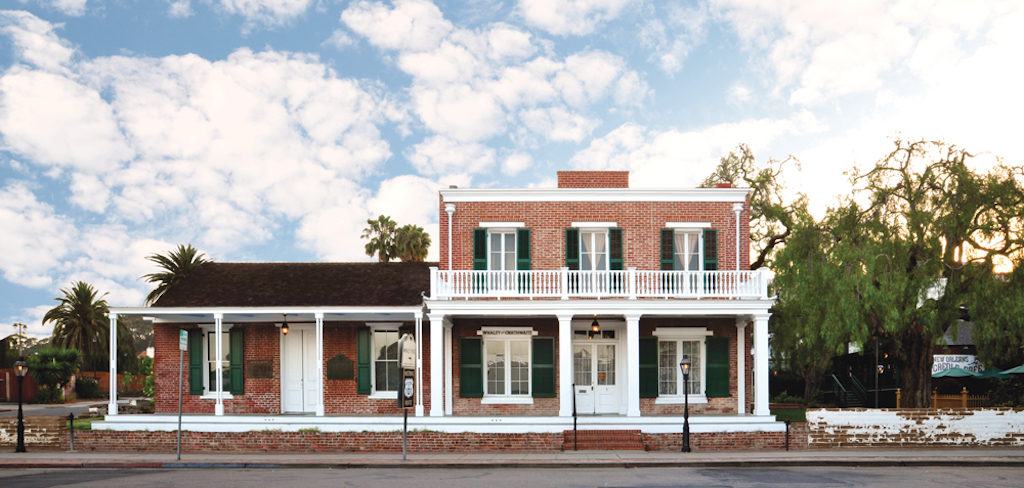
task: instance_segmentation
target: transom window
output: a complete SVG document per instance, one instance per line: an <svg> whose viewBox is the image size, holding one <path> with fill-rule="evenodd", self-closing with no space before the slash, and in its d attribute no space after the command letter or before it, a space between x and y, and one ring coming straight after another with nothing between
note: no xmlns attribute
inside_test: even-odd
<svg viewBox="0 0 1024 488"><path fill-rule="evenodd" d="M702 267L702 262L701 258L702 252L701 232L696 230L676 230L674 234L674 269L682 271L699 271Z"/></svg>
<svg viewBox="0 0 1024 488"><path fill-rule="evenodd" d="M604 271L609 269L608 248L608 231L604 229L600 230L585 230L580 230L580 270L587 271Z"/></svg>
<svg viewBox="0 0 1024 488"><path fill-rule="evenodd" d="M488 264L488 269L493 270L516 270L516 232L512 230L490 230L488 239L490 258Z"/></svg>
<svg viewBox="0 0 1024 488"><path fill-rule="evenodd" d="M397 392L399 379L398 349L399 331L395 330L374 330L372 336L372 346L374 353L374 376L373 383L375 392Z"/></svg>
<svg viewBox="0 0 1024 488"><path fill-rule="evenodd" d="M497 339L488 339L484 341L486 374L485 383L485 396L530 396L530 365L531 341L527 339Z"/></svg>

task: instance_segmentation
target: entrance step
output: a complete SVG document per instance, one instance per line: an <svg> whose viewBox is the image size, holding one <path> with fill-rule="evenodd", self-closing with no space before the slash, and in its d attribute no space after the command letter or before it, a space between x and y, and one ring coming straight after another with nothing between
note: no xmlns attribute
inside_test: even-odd
<svg viewBox="0 0 1024 488"><path fill-rule="evenodd" d="M645 450L643 438L640 430L578 430L574 436L574 430L567 430L563 432L564 438L564 451L570 451L577 447L576 442L578 442L578 450Z"/></svg>

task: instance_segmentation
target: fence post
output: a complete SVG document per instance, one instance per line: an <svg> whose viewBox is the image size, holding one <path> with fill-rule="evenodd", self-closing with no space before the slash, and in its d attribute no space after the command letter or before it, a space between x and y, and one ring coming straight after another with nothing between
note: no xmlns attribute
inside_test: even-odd
<svg viewBox="0 0 1024 488"><path fill-rule="evenodd" d="M900 409L901 407L901 390L897 387L896 394L896 409Z"/></svg>
<svg viewBox="0 0 1024 488"><path fill-rule="evenodd" d="M932 390L933 391L931 399L931 408L937 408L937 388Z"/></svg>
<svg viewBox="0 0 1024 488"><path fill-rule="evenodd" d="M961 394L961 408L967 408L967 404L968 392L966 388L967 387L963 387Z"/></svg>

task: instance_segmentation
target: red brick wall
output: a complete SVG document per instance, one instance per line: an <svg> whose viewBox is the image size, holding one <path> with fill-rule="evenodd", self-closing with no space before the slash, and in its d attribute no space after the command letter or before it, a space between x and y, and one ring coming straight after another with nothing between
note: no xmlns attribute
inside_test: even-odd
<svg viewBox="0 0 1024 488"><path fill-rule="evenodd" d="M461 202L456 204L452 230L452 261L456 270L472 270L472 230L478 227L480 222L523 222L531 231L532 246L531 253L532 270L557 269L565 265L565 229L571 227L572 222L597 222L614 221L624 232L624 267L635 267L641 270L660 270L660 231L667 222L710 222L713 228L718 230L718 254L720 270L736 270L736 218L730 202ZM448 269L448 218L442 199L440 203L439 228L440 269ZM745 203L741 218L740 255L741 269L749 269L749 208Z"/></svg>
<svg viewBox="0 0 1024 488"><path fill-rule="evenodd" d="M690 433L690 445L693 450L763 449L775 449L782 450L786 448L786 432L764 432L728 432L706 433ZM680 451L682 446L682 433L662 434L644 434L643 436L646 450L653 451ZM790 429L789 449L808 449L807 423L792 423Z"/></svg>
<svg viewBox="0 0 1024 488"><path fill-rule="evenodd" d="M629 188L629 171L557 171L558 188Z"/></svg>
<svg viewBox="0 0 1024 488"><path fill-rule="evenodd" d="M273 378L257 379L245 375L245 393L224 401L225 413L244 414L277 414L281 412L281 371L279 331L273 324L235 324L244 327L244 361L271 360L273 365ZM356 329L367 326L363 323L329 323L324 324L324 356L325 414L356 414L401 413L393 399L372 399L367 395L356 395L356 379L344 380L326 380L326 362L340 353L356 363ZM178 330L196 328L190 324L154 324L155 412L160 413L172 413L178 410ZM183 412L213 414L216 401L188 393L189 375L186 352L183 391ZM429 332L426 323L423 328L424 378L424 409L429 413L429 347ZM413 333L413 323L407 323L399 330Z"/></svg>

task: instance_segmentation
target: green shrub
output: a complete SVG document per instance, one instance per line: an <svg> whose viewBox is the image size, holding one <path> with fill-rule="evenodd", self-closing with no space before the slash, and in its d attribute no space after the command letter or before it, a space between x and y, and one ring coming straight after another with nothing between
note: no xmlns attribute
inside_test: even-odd
<svg viewBox="0 0 1024 488"><path fill-rule="evenodd" d="M103 393L97 381L90 377L81 377L76 380L75 392L78 398L87 399L95 399L103 397Z"/></svg>
<svg viewBox="0 0 1024 488"><path fill-rule="evenodd" d="M34 399L34 403L41 404L46 404L63 403L63 390L58 387L41 386L37 392Z"/></svg>
<svg viewBox="0 0 1024 488"><path fill-rule="evenodd" d="M146 378L144 384L142 392L144 396L150 398L154 398L155 394L155 374L149 374Z"/></svg>

